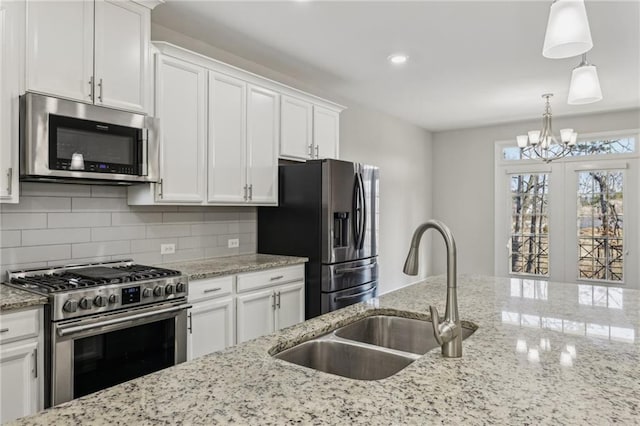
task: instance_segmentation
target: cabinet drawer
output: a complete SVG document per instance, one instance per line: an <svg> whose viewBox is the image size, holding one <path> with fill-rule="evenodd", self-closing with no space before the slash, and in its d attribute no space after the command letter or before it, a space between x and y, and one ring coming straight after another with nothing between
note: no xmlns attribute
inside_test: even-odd
<svg viewBox="0 0 640 426"><path fill-rule="evenodd" d="M282 268L272 269L264 271L255 272L238 275L237 280L237 291L238 293L251 290L278 285L284 283L302 280L304 280L304 265L297 265L295 266Z"/></svg>
<svg viewBox="0 0 640 426"><path fill-rule="evenodd" d="M210 279L194 280L189 282L189 293L188 298L189 302L194 302L199 300L215 298L231 294L233 289L233 276L226 276L224 277Z"/></svg>
<svg viewBox="0 0 640 426"><path fill-rule="evenodd" d="M39 328L39 308L35 309L30 309L22 311L13 312L0 315L0 343L18 340L38 336Z"/></svg>

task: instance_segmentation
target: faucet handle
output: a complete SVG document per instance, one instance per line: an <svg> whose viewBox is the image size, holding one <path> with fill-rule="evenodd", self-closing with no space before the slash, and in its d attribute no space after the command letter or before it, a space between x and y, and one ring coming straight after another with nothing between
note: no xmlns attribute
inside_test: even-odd
<svg viewBox="0 0 640 426"><path fill-rule="evenodd" d="M434 336L438 344L442 346L444 342L441 335L440 329L440 325L439 314L436 307L431 304L429 307L433 329Z"/></svg>

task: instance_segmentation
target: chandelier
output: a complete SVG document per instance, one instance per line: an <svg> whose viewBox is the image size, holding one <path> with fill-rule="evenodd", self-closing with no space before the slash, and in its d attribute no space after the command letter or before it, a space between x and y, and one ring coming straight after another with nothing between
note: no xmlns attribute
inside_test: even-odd
<svg viewBox="0 0 640 426"><path fill-rule="evenodd" d="M546 163L562 158L570 154L577 141L577 133L572 129L568 128L560 130L560 143L553 134L552 123L552 116L550 102L550 98L554 95L550 93L541 95L545 100L545 111L543 115L543 123L542 130L533 130L524 135L517 135L516 140L521 152L521 158L536 159L540 159Z"/></svg>

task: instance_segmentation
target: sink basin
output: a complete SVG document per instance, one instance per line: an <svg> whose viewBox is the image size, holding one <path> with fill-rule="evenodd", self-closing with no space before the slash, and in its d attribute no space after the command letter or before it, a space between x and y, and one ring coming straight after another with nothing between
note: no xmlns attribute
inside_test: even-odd
<svg viewBox="0 0 640 426"><path fill-rule="evenodd" d="M342 338L401 351L422 355L439 346L433 335L432 323L427 321L391 316L376 315L364 318L337 330L334 335ZM475 330L462 326L462 340L470 336Z"/></svg>
<svg viewBox="0 0 640 426"><path fill-rule="evenodd" d="M332 340L313 340L301 344L275 355L275 357L295 364L332 374L359 380L377 380L386 378L398 372L414 361L414 357L405 356L374 348L369 348L354 344Z"/></svg>

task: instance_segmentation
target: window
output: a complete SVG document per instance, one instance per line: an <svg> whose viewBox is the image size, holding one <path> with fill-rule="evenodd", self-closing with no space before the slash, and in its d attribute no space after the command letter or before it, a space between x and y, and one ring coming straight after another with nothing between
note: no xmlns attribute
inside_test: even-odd
<svg viewBox="0 0 640 426"><path fill-rule="evenodd" d="M594 279L608 281L623 281L623 258L624 254L623 235L623 171L606 171L587 171L578 173L578 188L577 225L579 250L578 277L584 279Z"/></svg>
<svg viewBox="0 0 640 426"><path fill-rule="evenodd" d="M618 138L610 138L582 141L578 142L568 157L577 157L599 155L632 154L636 152L636 137L620 137ZM536 159L536 156L531 147L527 147L522 150L516 146L505 146L502 151L502 159L509 161L532 159Z"/></svg>
<svg viewBox="0 0 640 426"><path fill-rule="evenodd" d="M549 232L547 206L548 202L548 184L549 178L548 174L522 174L511 176L512 209L510 247L510 272L514 274L527 274L547 276L549 271L549 259L548 238Z"/></svg>

